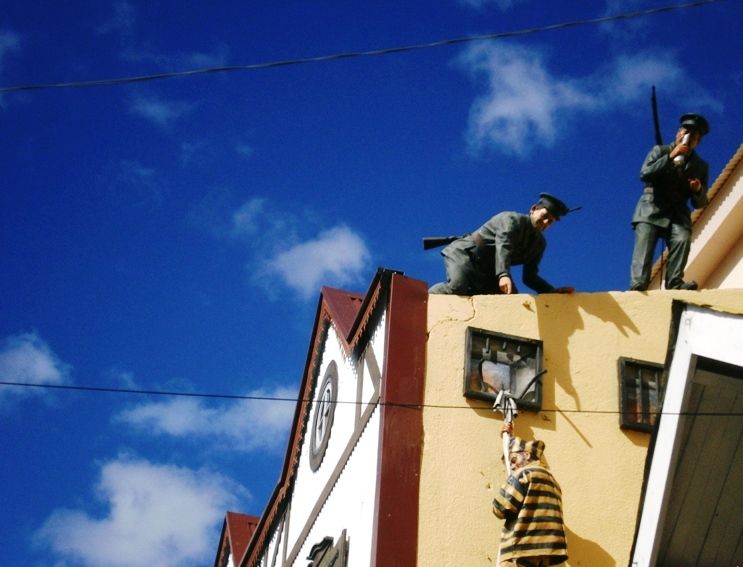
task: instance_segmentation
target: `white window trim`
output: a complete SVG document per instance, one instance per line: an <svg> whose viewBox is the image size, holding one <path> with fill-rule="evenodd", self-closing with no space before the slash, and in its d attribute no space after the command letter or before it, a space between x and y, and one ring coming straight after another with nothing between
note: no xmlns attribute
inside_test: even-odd
<svg viewBox="0 0 743 567"><path fill-rule="evenodd" d="M740 338L743 334L743 322L740 317L688 305L680 317L679 326L673 358L670 366L664 401L651 464L632 563L632 567L650 567L656 564L668 496L673 482L673 475L678 457L680 413L685 409L689 394L689 379L694 373L697 357L701 356L743 367L743 352L740 348Z"/></svg>

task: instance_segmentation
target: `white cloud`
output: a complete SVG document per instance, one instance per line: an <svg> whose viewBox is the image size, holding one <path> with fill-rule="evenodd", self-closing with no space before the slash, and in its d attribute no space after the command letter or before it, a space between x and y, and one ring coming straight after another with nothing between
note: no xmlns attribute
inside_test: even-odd
<svg viewBox="0 0 743 567"><path fill-rule="evenodd" d="M606 86L605 91L616 102L636 99L641 93L646 99L650 87L655 84L675 85L683 78L683 71L677 63L670 57L648 57L644 55L635 55L633 56L619 56L606 71L604 79Z"/></svg>
<svg viewBox="0 0 743 567"><path fill-rule="evenodd" d="M16 33L6 29L4 30L0 30L0 72L3 68L3 61L6 55L20 50L20 36Z"/></svg>
<svg viewBox="0 0 743 567"><path fill-rule="evenodd" d="M285 285L299 293L305 299L318 293L321 285L344 285L358 281L367 269L370 259L370 254L362 238L346 226L340 225L320 233L315 239L297 244L292 247L277 254L275 258L267 262L264 274L259 275L259 279L278 277Z"/></svg>
<svg viewBox="0 0 743 567"><path fill-rule="evenodd" d="M139 206L158 207L163 203L164 197L158 177L157 170L136 160L122 160L113 165L115 169L107 179L114 189L127 197L129 202Z"/></svg>
<svg viewBox="0 0 743 567"><path fill-rule="evenodd" d="M198 68L225 67L229 51L224 45L217 46L210 52L165 52L157 50L148 45L134 45L134 40L129 40L129 44L122 50L121 57L125 62L150 63L169 70L188 70Z"/></svg>
<svg viewBox="0 0 743 567"><path fill-rule="evenodd" d="M253 147L245 143L239 143L235 145L235 152L240 156L244 158L248 158L252 157L255 152Z"/></svg>
<svg viewBox="0 0 743 567"><path fill-rule="evenodd" d="M574 81L560 80L550 75L544 63L542 54L538 51L501 44L475 46L467 51L462 60L473 74L486 76L489 91L475 100L471 109L468 136L471 147L477 151L487 146L491 146L505 153L523 155L529 152L534 141L547 146L554 142L556 134L556 119L559 112L593 104L591 97L583 93Z"/></svg>
<svg viewBox="0 0 743 567"><path fill-rule="evenodd" d="M225 66L229 51L224 45L216 46L212 52L194 52L181 54L176 57L176 62L182 62L179 64L189 68L203 68L220 67Z"/></svg>
<svg viewBox="0 0 743 567"><path fill-rule="evenodd" d="M636 42L645 38L651 29L652 18L639 18L612 20L602 23L598 29L607 37L613 41L615 45L619 46L623 44L627 46L631 42ZM642 0L606 0L604 13L603 16L612 16L629 13L641 10L644 8Z"/></svg>
<svg viewBox="0 0 743 567"><path fill-rule="evenodd" d="M141 389L135 379L133 372L116 367L112 367L103 373L107 380L120 385L124 388L131 389Z"/></svg>
<svg viewBox="0 0 743 567"><path fill-rule="evenodd" d="M286 238L293 238L294 234L292 227L297 222L288 214L283 215L271 210L268 199L261 197L251 198L234 209L230 204L232 197L232 191L223 187L219 187L210 191L191 207L186 219L189 224L206 231L219 238L240 239L251 239L251 246L252 250L262 242L252 240L257 233L264 235L264 241L269 241L281 234Z"/></svg>
<svg viewBox="0 0 743 567"><path fill-rule="evenodd" d="M0 345L0 377L3 381L36 384L63 384L69 382L69 375L70 367L59 359L45 342L35 333L22 333L5 338ZM45 394L42 388L9 386L0 386L0 406L7 402L13 397L18 398L24 396Z"/></svg>
<svg viewBox="0 0 743 567"><path fill-rule="evenodd" d="M20 50L20 37L18 34L7 29L0 29L0 73L2 73L4 60L6 56ZM0 93L0 109L5 108L4 95Z"/></svg>
<svg viewBox="0 0 743 567"><path fill-rule="evenodd" d="M639 53L632 56L618 56L587 77L561 77L551 73L547 65L545 56L539 49L527 48L501 43L478 45L468 49L460 59L460 63L476 78L484 77L487 90L472 103L466 137L469 145L475 153L488 149L511 155L527 156L540 147L551 147L563 132L556 124L570 124L579 115L632 107L637 101L646 99L652 85L662 86L666 96L678 101L687 99L695 101L695 108L705 107L720 110L720 104L703 88L687 75L672 53Z"/></svg>
<svg viewBox="0 0 743 567"><path fill-rule="evenodd" d="M605 69L598 72L595 80L597 94L604 100L604 106L625 106L640 101L647 101L651 87L655 85L659 88L659 97L669 100L673 99L682 107L688 104L694 108L703 108L718 112L723 112L722 104L706 89L693 78L689 76L673 52L646 52L629 55L620 55ZM590 83L587 88L591 88Z"/></svg>
<svg viewBox="0 0 743 567"><path fill-rule="evenodd" d="M133 98L130 102L130 111L162 127L170 126L176 120L193 109L193 105L178 101L167 101L155 96L151 95L149 96L140 96Z"/></svg>
<svg viewBox="0 0 743 567"><path fill-rule="evenodd" d="M119 414L116 419L151 433L189 439L214 439L228 443L229 448L243 451L266 450L280 450L284 448L295 408L296 390L279 387L271 391L257 390L250 392L248 396L256 398L218 404L208 404L202 400L191 398L177 398L159 403L147 403L138 405Z"/></svg>
<svg viewBox="0 0 743 567"><path fill-rule="evenodd" d="M241 205L232 215L232 232L233 236L252 235L258 231L261 214L265 211L266 199L262 198L254 198Z"/></svg>
<svg viewBox="0 0 743 567"><path fill-rule="evenodd" d="M460 4L480 10L487 8L489 5L494 4L500 11L506 11L516 4L525 2L527 0L460 0Z"/></svg>
<svg viewBox="0 0 743 567"><path fill-rule="evenodd" d="M263 197L254 197L235 207L230 207L231 191L223 187L209 192L192 208L187 217L188 222L197 227L206 230L216 237L246 242L249 256L246 267L251 283L263 289L269 297L275 298L283 288L289 288L305 301L319 293L321 285L341 286L362 281L371 260L371 255L362 237L346 225L340 224L324 230L317 228L322 222L313 211L304 210L301 215L277 208L271 200Z"/></svg>
<svg viewBox="0 0 743 567"><path fill-rule="evenodd" d="M238 500L249 497L246 489L223 476L206 470L195 470L125 458L120 458L102 466L95 494L107 510L103 517L94 517L84 510L62 509L54 511L35 534L38 542L51 548L60 559L73 561L77 564L96 567L142 567L156 565L163 567L181 567L205 564L212 560L215 547L214 535L226 509L234 507Z"/></svg>
<svg viewBox="0 0 743 567"><path fill-rule="evenodd" d="M97 32L103 35L115 32L125 35L131 34L133 28L136 20L136 11L133 5L125 1L119 1L114 4L114 12L111 17L97 28Z"/></svg>
<svg viewBox="0 0 743 567"><path fill-rule="evenodd" d="M109 18L96 28L99 35L117 35L122 43L121 59L130 62L148 62L170 70L215 67L224 66L229 52L228 48L224 45L218 45L210 51L182 52L165 52L155 49L148 43L141 42L136 34L137 8L129 2L122 0L113 5L113 12Z"/></svg>

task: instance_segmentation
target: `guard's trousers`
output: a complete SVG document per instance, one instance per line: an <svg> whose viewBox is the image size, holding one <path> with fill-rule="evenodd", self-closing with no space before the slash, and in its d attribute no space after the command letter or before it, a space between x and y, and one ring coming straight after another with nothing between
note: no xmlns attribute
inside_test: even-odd
<svg viewBox="0 0 743 567"><path fill-rule="evenodd" d="M658 239L662 238L667 242L669 250L668 259L666 266L665 289L679 289L684 282L684 271L689 255L691 236L690 228L672 222L666 229L646 222L637 222L634 227L635 239L631 268L630 289L643 291L648 289L653 261L653 255Z"/></svg>

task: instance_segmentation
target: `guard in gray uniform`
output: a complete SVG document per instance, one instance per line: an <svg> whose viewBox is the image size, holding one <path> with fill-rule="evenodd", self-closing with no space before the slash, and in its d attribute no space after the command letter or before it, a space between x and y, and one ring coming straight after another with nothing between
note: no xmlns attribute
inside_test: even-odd
<svg viewBox="0 0 743 567"><path fill-rule="evenodd" d="M707 121L702 115L690 113L681 116L679 127L673 144L654 146L647 155L641 169L640 176L645 185L642 195L636 207L632 221L635 237L631 268L630 290L646 291L649 284L654 250L660 237L668 243L669 250L665 281L665 289L678 289L695 290L699 286L693 281L685 282L683 278L690 248L691 232L691 218L687 202L691 201L694 208L700 208L707 204L708 165L694 150L710 129Z"/></svg>
<svg viewBox="0 0 743 567"><path fill-rule="evenodd" d="M532 206L528 214L513 212L503 212L496 215L474 232L455 240L442 251L448 281L435 284L429 289L429 293L464 295L518 293L510 273L512 265L523 265L522 279L524 284L538 293L573 293L574 287L555 287L539 276L539 265L546 247L546 241L542 232L571 210L561 200L547 193L541 193L539 201Z"/></svg>

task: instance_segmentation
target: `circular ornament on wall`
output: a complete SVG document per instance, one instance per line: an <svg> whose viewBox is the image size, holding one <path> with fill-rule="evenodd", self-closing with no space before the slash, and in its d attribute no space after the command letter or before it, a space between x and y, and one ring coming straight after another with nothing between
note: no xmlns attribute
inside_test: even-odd
<svg viewBox="0 0 743 567"><path fill-rule="evenodd" d="M331 361L327 368L315 402L312 425L310 447L310 466L313 471L318 470L326 452L332 428L335 409L337 404L338 386L338 371L336 361Z"/></svg>

